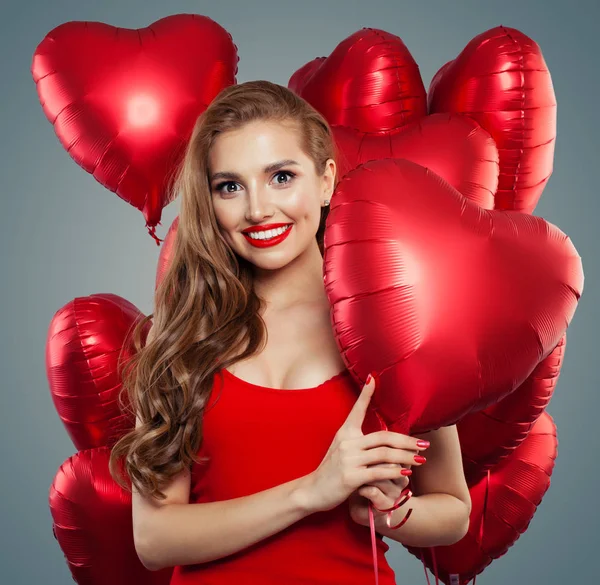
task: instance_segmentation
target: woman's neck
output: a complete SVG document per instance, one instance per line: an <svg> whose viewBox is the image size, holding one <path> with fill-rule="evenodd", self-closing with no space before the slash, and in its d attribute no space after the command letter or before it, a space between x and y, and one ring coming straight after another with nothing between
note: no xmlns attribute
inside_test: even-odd
<svg viewBox="0 0 600 585"><path fill-rule="evenodd" d="M309 248L287 265L277 270L262 270L254 274L254 288L257 295L266 302L266 312L277 311L301 304L321 304L325 305L328 303L323 280L323 260L316 240Z"/></svg>

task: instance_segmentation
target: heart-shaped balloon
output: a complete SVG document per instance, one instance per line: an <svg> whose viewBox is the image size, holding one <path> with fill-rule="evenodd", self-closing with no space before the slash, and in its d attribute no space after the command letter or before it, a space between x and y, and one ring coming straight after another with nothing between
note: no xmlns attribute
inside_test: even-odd
<svg viewBox="0 0 600 585"><path fill-rule="evenodd" d="M394 130L367 133L343 126L331 126L339 153L338 177L342 177L362 163L380 158L405 158L430 169L445 179L466 197L483 208L494 209L494 197L498 184L498 152L492 137L474 121L464 116L443 114L434 114Z"/></svg>
<svg viewBox="0 0 600 585"><path fill-rule="evenodd" d="M488 407L516 389L532 372L537 364L555 348L571 320L584 286L581 259L568 236L544 219L513 211L484 210L469 201L439 176L424 167L402 159L384 159L364 163L341 180L333 196L325 234L324 281L331 308L331 319L339 350L350 372L362 384L370 370L379 375L380 383L371 402L391 430L406 434L419 433L455 422L467 414Z"/></svg>
<svg viewBox="0 0 600 585"><path fill-rule="evenodd" d="M564 358L566 339L566 332L554 350L536 366L532 373L523 384L505 398L481 411L467 415L457 423L464 471L468 482L472 484L486 475L487 470L506 457L525 440L532 427L545 410L550 401L557 383Z"/></svg>
<svg viewBox="0 0 600 585"><path fill-rule="evenodd" d="M132 354L133 348L124 342L134 324L144 316L133 304L117 295L106 293L74 299L56 312L49 326L46 344L46 373L54 406L76 448L80 450L107 445L112 446L125 431L133 427L134 420L121 411L118 401L118 396L122 386L117 366L120 358L123 364ZM149 323L142 332L142 343L150 328Z"/></svg>
<svg viewBox="0 0 600 585"><path fill-rule="evenodd" d="M407 550L419 558L447 585L465 585L481 572L494 560L505 554L529 525L549 486L557 455L558 441L554 422L548 412L543 412L524 441L502 461L492 468L486 476L475 483L469 485L472 507L468 532L462 539L453 545L428 548L405 546Z"/></svg>
<svg viewBox="0 0 600 585"><path fill-rule="evenodd" d="M428 95L428 112L433 113L446 112L466 114L471 117L495 139L500 155L500 177L495 209L510 209L532 213L552 172L556 132L556 99L549 70L537 43L517 29L499 26L475 36L457 57L443 66L433 78Z"/></svg>
<svg viewBox="0 0 600 585"><path fill-rule="evenodd" d="M287 86L306 100L326 118L330 125L345 125L365 133L399 128L421 118L427 113L427 103L426 92L417 64L400 37L379 29L362 28L339 43L329 57L320 57L306 64L291 76Z"/></svg>
<svg viewBox="0 0 600 585"><path fill-rule="evenodd" d="M157 571L150 571L142 565L134 546L131 495L117 484L112 477L108 467L110 452L106 446L75 453L59 467L49 491L49 505L53 521L53 532L65 556L74 581L80 585L168 585L174 569L170 567Z"/></svg>
<svg viewBox="0 0 600 585"><path fill-rule="evenodd" d="M426 97L418 66L402 40L397 36L379 29L363 28L340 42L329 57L319 57L301 67L291 76L288 86L300 95L325 116L333 130L338 148L338 179L360 163L379 158L405 158L429 167L442 176L466 196L486 208L493 208L493 196L498 184L498 154L493 139L473 121L463 116L426 116Z"/></svg>
<svg viewBox="0 0 600 585"><path fill-rule="evenodd" d="M518 30L500 26L485 32L472 39L458 57L444 64L432 79L428 95L430 112L460 112L474 119L493 136L500 149L500 183L495 202L495 209L511 209L532 213L552 172L556 129L556 101L549 71L544 61L540 47L531 39ZM469 477L481 477L489 467L522 441L531 425L548 402L559 375L566 341L564 336L556 350L541 363L527 380L511 395L482 412L473 414L458 422L465 471Z"/></svg>
<svg viewBox="0 0 600 585"><path fill-rule="evenodd" d="M61 143L74 160L104 186L141 211L151 234L160 221L162 208L171 201L170 182L172 172L180 159L197 118L222 89L236 82L238 55L231 36L224 28L206 16L190 14L175 14L161 19L142 29L124 29L97 22L67 22L53 29L36 48L33 58L32 71L41 104Z"/></svg>

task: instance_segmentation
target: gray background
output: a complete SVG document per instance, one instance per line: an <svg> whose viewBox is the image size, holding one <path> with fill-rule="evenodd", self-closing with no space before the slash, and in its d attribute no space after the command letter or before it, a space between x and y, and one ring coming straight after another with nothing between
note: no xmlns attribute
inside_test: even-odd
<svg viewBox="0 0 600 585"><path fill-rule="evenodd" d="M535 212L569 234L585 263L585 293L569 330L566 357L556 392L548 409L558 426L559 454L551 486L528 529L506 555L493 562L477 580L481 585L543 583L594 582L598 523L597 486L600 475L595 458L599 445L596 420L598 373L594 365L599 325L595 301L598 275L596 254L598 199L596 193L598 114L598 4L592 0L575 2L507 0L490 2L402 1L295 1L212 2L127 0L98 2L25 0L2 5L0 24L2 101L0 142L2 166L2 326L0 361L3 378L0 435L4 473L1 484L0 583L62 585L72 582L63 555L52 534L47 491L59 466L75 451L53 407L44 370L44 347L48 325L55 312L73 298L108 291L125 297L146 313L150 312L158 248L147 234L141 213L102 187L66 155L41 109L29 70L34 49L50 30L68 20L92 20L129 28L141 28L171 13L199 13L212 17L232 34L240 55L238 82L262 78L286 85L292 72L312 58L329 54L339 41L364 26L381 28L402 37L419 65L426 88L438 67L459 53L471 37L500 24L520 29L540 44L552 75L558 102L558 133L554 173ZM398 544L388 539L391 548L388 554L400 585L425 583L422 565ZM165 209L157 234L162 238L180 208L177 200Z"/></svg>

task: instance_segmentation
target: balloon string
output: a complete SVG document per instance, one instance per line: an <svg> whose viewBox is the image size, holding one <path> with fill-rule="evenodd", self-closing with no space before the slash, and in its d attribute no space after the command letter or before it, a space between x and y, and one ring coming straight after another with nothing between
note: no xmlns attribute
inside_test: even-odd
<svg viewBox="0 0 600 585"><path fill-rule="evenodd" d="M421 555L421 559L423 566L426 579L427 583L427 585L432 585L430 584L429 575L428 577L426 562L424 556L424 550L422 547L420 550Z"/></svg>
<svg viewBox="0 0 600 585"><path fill-rule="evenodd" d="M412 508L409 509L402 520L397 525L393 526L391 524L391 520L393 512L408 501L412 495L412 491L407 487L402 490L400 495L396 500L391 508L380 510L370 502L369 507L369 521L371 533L372 550L375 576L375 584L378 585L378 567L377 558L376 539L374 521L373 508L381 512L388 512L386 519L387 526L391 529L399 529L408 520L413 510Z"/></svg>
<svg viewBox="0 0 600 585"><path fill-rule="evenodd" d="M378 566L377 555L376 540L374 522L373 507L370 503L369 508L369 520L371 535L372 551L374 567L375 579L375 585L379 585L378 576Z"/></svg>
<svg viewBox="0 0 600 585"><path fill-rule="evenodd" d="M433 570L435 578L435 584L439 585L439 578L438 574L437 563L435 554L435 550L434 546L429 548L432 560L433 566ZM431 585L427 571L427 566L424 555L424 550L425 549L421 548L421 560L423 565L424 571L426 577L427 585Z"/></svg>
<svg viewBox="0 0 600 585"><path fill-rule="evenodd" d="M436 558L435 549L434 547L431 547L431 553L433 564L434 573L435 579L435 585L439 585L438 571Z"/></svg>
<svg viewBox="0 0 600 585"><path fill-rule="evenodd" d="M381 512L388 512L386 519L387 526L391 529L398 529L408 520L413 510L412 508L409 509L402 520L396 525L392 527L391 522L393 511L406 503L413 495L410 489L407 487L401 491L400 495L395 501L393 506L387 509L380 510L373 505L371 501L369 504L369 521L371 536L372 549L374 569L375 579L375 585L379 585L378 576L378 566L374 517L373 508ZM376 410L373 411L376 415L383 430L388 432L388 427Z"/></svg>
<svg viewBox="0 0 600 585"><path fill-rule="evenodd" d="M480 523L479 532L479 546L483 549L484 523L487 507L490 479L490 471L488 468L486 476L486 485L484 497L483 511ZM477 575L476 574L473 580L473 585L476 585L476 579Z"/></svg>

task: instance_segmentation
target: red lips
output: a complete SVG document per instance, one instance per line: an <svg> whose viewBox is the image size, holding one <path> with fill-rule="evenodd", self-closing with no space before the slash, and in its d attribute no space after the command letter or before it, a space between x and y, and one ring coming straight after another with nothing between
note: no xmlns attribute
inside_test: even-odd
<svg viewBox="0 0 600 585"><path fill-rule="evenodd" d="M272 223L270 224L266 224L259 226L253 226L242 230L242 233L247 233L267 230L270 229L275 229L281 227L287 226L292 224L290 223Z"/></svg>
<svg viewBox="0 0 600 585"><path fill-rule="evenodd" d="M285 240L288 236L292 228L292 224L288 224L290 227L282 232L282 233L271 238L265 239L252 238L249 234L245 233L244 234L245 239L253 246L259 248L264 248L273 246L278 244Z"/></svg>

